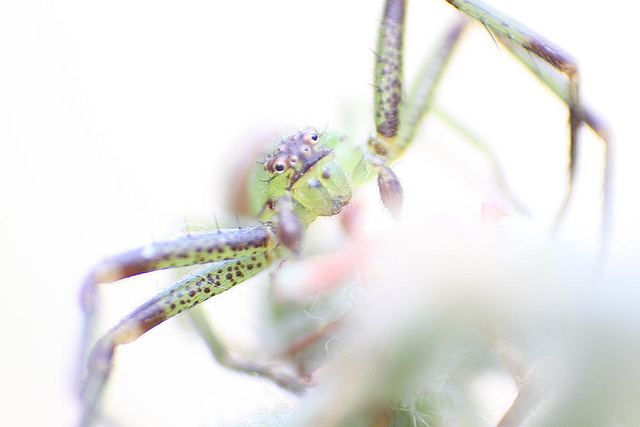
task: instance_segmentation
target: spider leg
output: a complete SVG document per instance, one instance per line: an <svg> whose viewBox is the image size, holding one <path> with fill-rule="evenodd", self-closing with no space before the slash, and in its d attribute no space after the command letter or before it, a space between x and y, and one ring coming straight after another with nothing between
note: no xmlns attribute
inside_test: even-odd
<svg viewBox="0 0 640 427"><path fill-rule="evenodd" d="M90 311L94 305L95 289L97 284L111 282L143 273L170 268L200 264L243 257L266 251L275 247L275 237L269 225L219 230L187 235L178 238L153 243L106 259L97 264L90 273L85 282L81 294L81 303L85 312Z"/></svg>
<svg viewBox="0 0 640 427"><path fill-rule="evenodd" d="M257 254L241 258L210 263L178 280L175 284L153 297L123 319L96 343L89 355L81 391L81 398L85 405L84 419L83 424L90 423L105 385L109 376L115 351L117 346L131 342L162 322L207 300L254 276L267 268L273 262L269 252L262 252Z"/></svg>
<svg viewBox="0 0 640 427"><path fill-rule="evenodd" d="M466 19L461 19L453 25L440 44L438 50L425 62L418 78L414 84L407 99L403 100L403 42L405 7L405 1L396 0L387 2L379 31L375 61L374 82L374 116L376 128L376 137L369 142L371 152L384 157L387 162L392 162L399 158L414 139L418 126L430 108L434 93L457 44L464 30L470 21Z"/></svg>
<svg viewBox="0 0 640 427"><path fill-rule="evenodd" d="M455 24L446 36L437 52L425 63L419 78L413 86L407 101L403 101L403 41L406 0L387 1L379 30L374 71L374 118L376 129L376 136L368 141L369 153L364 159L369 169L373 169L378 175L378 183L383 203L397 219L402 206L403 192L398 179L388 165L399 158L414 139L418 127L430 107L434 92L458 41L469 20L461 20Z"/></svg>
<svg viewBox="0 0 640 427"><path fill-rule="evenodd" d="M396 138L399 126L399 111L403 93L403 53L404 23L406 12L406 2L402 0L394 0L386 2L379 30L376 51L374 74L374 117L376 129L376 139L370 142L370 146L375 154L386 155Z"/></svg>
<svg viewBox="0 0 640 427"><path fill-rule="evenodd" d="M579 76L577 63L570 55L532 30L479 0L447 0L451 5L485 26L489 32L519 60L528 68L566 104L569 110L569 126L570 130L569 159L567 174L567 190L556 220L556 225L560 222L572 195L578 151L578 132L582 122L592 129L604 142L604 165L602 231L604 239L608 227L610 198L609 179L611 167L609 151L611 147L611 139L608 130L595 114L581 103L579 97Z"/></svg>
<svg viewBox="0 0 640 427"><path fill-rule="evenodd" d="M433 97L446 68L464 31L468 26L471 20L463 18L455 22L438 45L438 49L425 61L417 79L413 84L406 101L402 103L400 127L398 133L398 137L393 150L393 160L402 155L414 139L417 131L426 114L431 111Z"/></svg>
<svg viewBox="0 0 640 427"><path fill-rule="evenodd" d="M187 313L190 319L203 340L216 360L220 365L240 372L257 375L271 380L280 386L296 394L301 394L305 392L309 385L308 379L302 378L289 370L281 369L272 363L261 363L256 361L244 359L230 353L227 349L223 342L219 339L211 325L204 311L197 307Z"/></svg>
<svg viewBox="0 0 640 427"><path fill-rule="evenodd" d="M92 337L98 306L97 284L114 281L142 273L174 267L205 264L205 266L185 276L132 312L95 344L88 357L88 362L80 374L81 388L81 397L85 407L83 425L90 423L94 416L98 402L109 375L115 350L118 345L130 342L164 321L254 276L267 268L277 255L276 242L271 226L266 225L223 230L185 236L175 239L151 244L107 259L97 264L88 276L83 286L81 300L85 319L83 340L81 349L83 358L88 349L88 343Z"/></svg>
<svg viewBox="0 0 640 427"><path fill-rule="evenodd" d="M613 143L608 127L598 115L588 106L581 102L577 109L578 118L600 138L603 142L604 153L603 157L602 208L602 217L601 236L602 246L606 247L607 240L611 218L610 208L612 204L611 176L613 168L611 152ZM568 105L570 104L569 93L566 89L566 83L555 73L540 65L528 51L503 36L496 35L499 41L524 65L542 82L546 85L564 102ZM556 220L556 226L558 225L571 197L573 174L575 168L577 149L571 149L568 173L569 186Z"/></svg>
<svg viewBox="0 0 640 427"><path fill-rule="evenodd" d="M81 292L81 304L85 319L85 336L93 323L97 308L97 290L98 284L111 282L143 273L175 267L186 266L244 257L271 250L275 247L275 240L274 233L268 225L220 230L194 234L170 240L158 242L108 258L98 263L91 271L83 284Z"/></svg>

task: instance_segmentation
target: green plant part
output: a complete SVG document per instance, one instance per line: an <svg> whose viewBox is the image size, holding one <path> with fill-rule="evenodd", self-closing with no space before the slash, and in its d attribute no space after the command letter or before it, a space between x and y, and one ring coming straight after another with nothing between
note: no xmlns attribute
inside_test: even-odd
<svg viewBox="0 0 640 427"><path fill-rule="evenodd" d="M115 352L119 345L133 341L159 324L255 276L281 261L302 255L302 244L307 227L319 217L336 215L350 202L354 189L377 177L382 202L395 218L400 218L404 196L401 184L391 166L409 148L424 117L430 110L432 97L466 26L472 21L465 16L452 26L437 51L428 61L405 100L403 82L403 38L406 1L387 0L381 22L375 58L374 86L374 112L375 134L362 145L347 144L337 134L308 128L278 140L252 171L247 192L248 204L259 225L203 232L149 245L101 261L92 269L83 286L81 300L85 318L84 345L88 351L98 310L98 285L151 271L184 266L200 266L126 316L93 346L82 369L81 397L84 410L81 424L88 425L95 419L99 402L111 373ZM451 1L451 5L486 27L492 36L511 51L568 105L570 120L570 152L567 196L560 214L569 199L578 143L577 130L584 123L608 143L607 132L597 119L579 100L577 67L572 59L552 44L525 27L478 1ZM292 378L255 366L247 365L239 369L260 371L282 385L296 391L304 390L309 379ZM545 73L536 71L536 65L544 62L550 65ZM548 69L565 74L569 79L562 79ZM609 203L605 181L605 206ZM528 55L519 55L523 49Z"/></svg>

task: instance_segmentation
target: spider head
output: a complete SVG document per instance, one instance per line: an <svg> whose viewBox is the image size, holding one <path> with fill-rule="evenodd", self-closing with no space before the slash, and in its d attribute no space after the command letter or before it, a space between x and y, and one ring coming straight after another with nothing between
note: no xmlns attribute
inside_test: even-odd
<svg viewBox="0 0 640 427"><path fill-rule="evenodd" d="M338 162L329 141L336 138L329 134L321 134L313 128L308 128L282 140L264 164L264 169L270 177L268 183L270 189L269 193L275 196L289 192L298 204L298 208L304 211L305 216L313 217L335 215L351 198L351 187L348 179L343 169Z"/></svg>
<svg viewBox="0 0 640 427"><path fill-rule="evenodd" d="M278 145L274 152L267 160L264 167L268 174L274 177L281 175L286 176L291 183L295 182L320 160L334 151L331 148L322 142L321 136L314 128L307 128L307 129L283 139Z"/></svg>

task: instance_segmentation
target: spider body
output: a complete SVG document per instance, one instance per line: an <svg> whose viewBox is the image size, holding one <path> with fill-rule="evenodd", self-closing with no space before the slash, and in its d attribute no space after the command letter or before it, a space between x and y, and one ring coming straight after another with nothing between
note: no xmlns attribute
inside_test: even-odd
<svg viewBox="0 0 640 427"><path fill-rule="evenodd" d="M394 217L399 218L404 196L400 181L390 167L409 147L425 114L429 111L434 91L456 45L469 21L465 19L455 23L405 98L402 75L405 0L387 0L381 22L376 53L374 80L374 113L375 133L362 145L346 145L336 134L308 128L281 139L268 154L261 158L251 172L247 192L249 208L259 223L255 226L209 231L155 243L102 260L90 272L83 286L81 298L85 319L84 345L88 348L98 308L97 287L101 284L152 271L194 265L199 267L133 311L102 337L88 354L81 395L84 408L82 425L92 422L112 368L115 352L119 345L130 342L161 323L259 274L278 261L300 257L306 229L319 217L337 215L351 200L354 189L376 176L382 202ZM569 82L561 91L558 87L563 78L542 73L538 75L568 106L570 121L570 150L569 185L565 205L570 195L578 127L584 123L601 136L605 135L594 114L580 103L577 94L577 69L571 60L548 42L517 23L506 19L480 2L452 1L448 2L480 22L527 66L533 69L536 62L530 56L518 57L523 49L566 75ZM263 372L279 383L298 389L301 384L282 377L267 369ZM240 370L257 371L262 368L242 366Z"/></svg>

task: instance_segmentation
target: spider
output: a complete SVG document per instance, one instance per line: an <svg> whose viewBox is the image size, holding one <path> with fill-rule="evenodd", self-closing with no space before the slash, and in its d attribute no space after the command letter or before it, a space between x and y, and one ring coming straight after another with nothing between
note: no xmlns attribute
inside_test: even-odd
<svg viewBox="0 0 640 427"><path fill-rule="evenodd" d="M528 28L477 0L446 0L466 16L453 25L406 96L403 83L403 39L406 1L386 0L380 25L376 50L373 86L375 134L362 145L347 144L339 134L310 127L277 140L251 172L247 194L249 207L259 225L196 233L165 241L157 242L102 260L88 274L81 291L81 303L85 318L85 343L91 335L98 309L97 299L98 285L157 270L198 265L196 269L134 310L96 342L88 353L82 376L81 398L84 410L81 423L87 425L94 421L104 389L110 376L116 351L120 345L131 342L163 322L287 260L302 257L302 245L307 229L318 217L338 215L351 201L354 189L376 178L382 202L394 218L400 219L404 197L401 181L391 167L409 148L431 104L438 83L466 27L473 21L481 23L494 40L510 52L566 104L569 112L569 162L566 193L558 214L559 221L571 197L578 146L578 130L584 124L605 142L605 151L609 140L607 131L593 112L581 103L579 96L579 77L576 63L568 54ZM291 389L304 390L308 383L252 364L239 369L258 371ZM609 206L606 181L608 162L605 162L605 206Z"/></svg>

